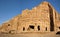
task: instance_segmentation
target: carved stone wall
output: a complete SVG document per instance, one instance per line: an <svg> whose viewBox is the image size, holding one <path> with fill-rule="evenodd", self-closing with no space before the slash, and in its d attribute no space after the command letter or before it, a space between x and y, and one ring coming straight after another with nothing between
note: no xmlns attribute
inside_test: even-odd
<svg viewBox="0 0 60 37"><path fill-rule="evenodd" d="M60 14L57 13L55 9L51 6L51 4L47 2L42 2L41 4L33 8L31 9L33 10L29 10L27 9L22 11L22 14L16 16L7 22L2 24L2 26L0 28L0 32L5 33L15 33L28 32L51 32L51 31L55 32L60 31L60 22L59 17L60 19ZM52 23L52 21L53 21L53 22Z"/></svg>

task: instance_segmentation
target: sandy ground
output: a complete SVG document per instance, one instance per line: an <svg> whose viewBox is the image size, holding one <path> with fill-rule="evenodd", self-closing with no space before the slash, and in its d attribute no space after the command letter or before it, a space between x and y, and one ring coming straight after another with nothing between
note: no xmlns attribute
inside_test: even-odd
<svg viewBox="0 0 60 37"><path fill-rule="evenodd" d="M45 34L41 33L23 33L19 34L0 34L0 37L60 37L60 35L58 35L51 33L43 33Z"/></svg>

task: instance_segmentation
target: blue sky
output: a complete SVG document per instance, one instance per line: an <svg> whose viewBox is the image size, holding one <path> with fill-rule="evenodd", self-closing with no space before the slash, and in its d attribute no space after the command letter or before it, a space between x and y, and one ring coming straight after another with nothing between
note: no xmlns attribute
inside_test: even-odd
<svg viewBox="0 0 60 37"><path fill-rule="evenodd" d="M22 10L27 9L25 8L31 9L36 6L40 4L41 2L46 1L50 2L53 7L58 11L56 12L60 12L60 0L0 0L0 24L1 24L6 21L7 21L13 17L19 14L21 14Z"/></svg>

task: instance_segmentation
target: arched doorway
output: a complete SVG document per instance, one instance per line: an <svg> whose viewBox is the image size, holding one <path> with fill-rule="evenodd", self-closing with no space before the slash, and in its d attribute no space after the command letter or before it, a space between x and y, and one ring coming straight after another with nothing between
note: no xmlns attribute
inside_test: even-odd
<svg viewBox="0 0 60 37"><path fill-rule="evenodd" d="M38 26L38 32L40 30L40 26Z"/></svg>

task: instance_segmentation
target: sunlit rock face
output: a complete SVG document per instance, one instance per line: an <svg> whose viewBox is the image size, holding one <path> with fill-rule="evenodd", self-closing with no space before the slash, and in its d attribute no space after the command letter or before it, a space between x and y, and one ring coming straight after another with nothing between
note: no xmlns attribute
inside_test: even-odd
<svg viewBox="0 0 60 37"><path fill-rule="evenodd" d="M45 1L46 2L43 2L39 5L33 8L32 9L32 10L27 9L22 11L22 14L18 15L14 17L10 20L2 24L2 26L0 28L0 33L23 33L28 32L28 33L32 32L35 33L40 32L38 33L51 32L55 32L55 33L59 31L60 31L60 14L58 14L58 12L52 7L50 3Z"/></svg>

